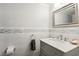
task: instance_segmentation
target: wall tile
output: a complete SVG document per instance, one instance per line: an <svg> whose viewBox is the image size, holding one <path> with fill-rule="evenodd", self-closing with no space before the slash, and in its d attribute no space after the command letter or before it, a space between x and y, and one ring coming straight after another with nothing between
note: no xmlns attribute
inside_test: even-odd
<svg viewBox="0 0 79 59"><path fill-rule="evenodd" d="M54 35L58 35L62 34L64 37L68 37L70 39L79 39L79 27L69 27L71 28L67 27L69 28L54 28L50 30L50 37L52 37Z"/></svg>
<svg viewBox="0 0 79 59"><path fill-rule="evenodd" d="M2 55L4 51L8 46L13 45L16 47L16 50L14 55L19 56L28 56L35 55L39 55L40 51L40 39L43 38L49 37L49 34L48 29L19 29L11 28L13 29L9 28L1 28L0 31L0 39L1 37L0 42L0 47L1 45L0 52L1 50L0 55ZM30 49L30 43L32 39L35 39L36 41L36 48L35 52L31 50ZM34 34L34 35L32 38L31 35Z"/></svg>

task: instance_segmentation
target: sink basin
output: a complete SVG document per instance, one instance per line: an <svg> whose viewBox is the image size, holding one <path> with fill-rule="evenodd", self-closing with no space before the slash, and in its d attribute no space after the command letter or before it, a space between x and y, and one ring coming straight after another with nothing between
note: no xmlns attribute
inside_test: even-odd
<svg viewBox="0 0 79 59"><path fill-rule="evenodd" d="M46 39L41 39L41 41L46 43L60 50L64 52L66 52L70 51L75 48L79 46L78 45L74 45L69 42L61 40L50 38L44 38Z"/></svg>
<svg viewBox="0 0 79 59"><path fill-rule="evenodd" d="M70 42L71 43L75 45L78 45L79 43L79 39L75 39Z"/></svg>

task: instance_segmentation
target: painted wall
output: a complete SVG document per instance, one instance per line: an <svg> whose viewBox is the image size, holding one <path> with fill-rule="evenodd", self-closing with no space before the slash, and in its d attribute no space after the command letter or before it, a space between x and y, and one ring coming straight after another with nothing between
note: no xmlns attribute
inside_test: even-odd
<svg viewBox="0 0 79 59"><path fill-rule="evenodd" d="M48 31L49 23L49 6L46 4L38 4L40 3L36 4L30 3L21 4L17 3L19 4L11 4L11 3L9 4L5 3L3 4L4 3L0 4L0 55L2 55L4 51L7 47L8 46L14 45L16 48L16 50L14 55L20 56L27 55L39 55L40 46L39 42L40 43L39 39L48 37L49 35ZM33 40L34 38L36 41L36 50L34 51L30 50L30 43L32 38L31 37L32 34L34 34Z"/></svg>
<svg viewBox="0 0 79 59"><path fill-rule="evenodd" d="M50 14L46 11L48 11L48 6L44 4L32 4L34 3L30 4L26 3L28 4L0 4L0 9L1 7L0 11L1 10L0 12L3 14L0 14L1 15L0 20L1 18L0 22L0 26L3 27L31 27L36 28L43 27L41 28L46 27L47 29L48 23L48 14Z"/></svg>

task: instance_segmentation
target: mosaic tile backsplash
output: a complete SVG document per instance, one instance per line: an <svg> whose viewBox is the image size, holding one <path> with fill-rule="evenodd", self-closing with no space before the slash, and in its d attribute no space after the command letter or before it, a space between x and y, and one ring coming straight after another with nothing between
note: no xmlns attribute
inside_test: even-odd
<svg viewBox="0 0 79 59"><path fill-rule="evenodd" d="M63 37L67 37L69 41L70 38L70 40L75 39L79 39L79 27L69 27L71 28L67 27L69 28L54 28L50 29L50 37L56 36L63 35Z"/></svg>
<svg viewBox="0 0 79 59"><path fill-rule="evenodd" d="M36 32L46 32L50 30L47 29L30 29L18 28L19 29L13 28L0 28L0 33L23 33Z"/></svg>

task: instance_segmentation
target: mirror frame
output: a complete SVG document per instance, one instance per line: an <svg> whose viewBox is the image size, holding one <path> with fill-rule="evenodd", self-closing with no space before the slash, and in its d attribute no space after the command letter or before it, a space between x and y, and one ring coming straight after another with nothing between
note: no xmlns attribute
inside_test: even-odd
<svg viewBox="0 0 79 59"><path fill-rule="evenodd" d="M52 15L53 17L53 25L52 23L53 27L66 27L75 26L79 26L78 14L78 4L76 3L69 3L69 4L58 9L54 11ZM56 13L61 11L69 7L72 7L70 6L75 6L75 18L78 22L78 23L67 24L55 25L55 15L54 17L55 13Z"/></svg>

